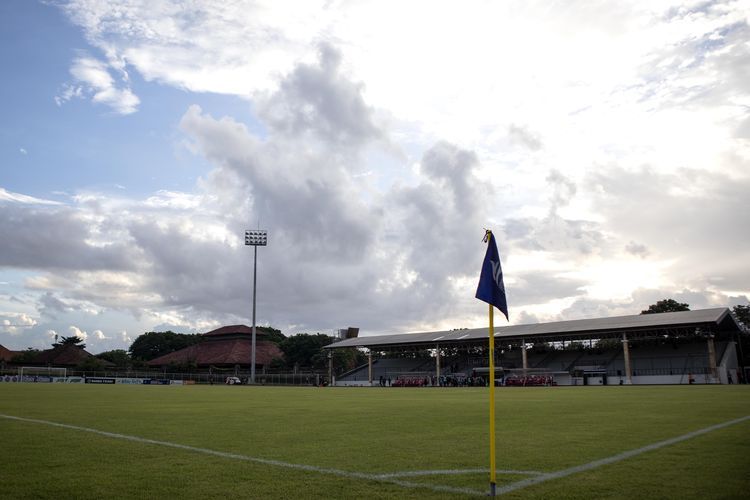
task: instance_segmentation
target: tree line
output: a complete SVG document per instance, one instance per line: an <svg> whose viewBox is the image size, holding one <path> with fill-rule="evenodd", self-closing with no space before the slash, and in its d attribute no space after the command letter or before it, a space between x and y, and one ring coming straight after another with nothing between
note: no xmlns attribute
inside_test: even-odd
<svg viewBox="0 0 750 500"><path fill-rule="evenodd" d="M127 350L121 349L106 351L86 359L76 368L82 370L98 371L106 368L105 361L120 369L149 369L146 362L204 341L203 335L178 333L170 330L145 332L136 338ZM264 340L276 343L285 356L273 360L270 367L272 370L287 371L302 369L325 370L328 366L328 352L322 348L334 342L335 338L321 333L312 334L304 333L288 336L284 335L280 330L270 327L257 327L257 331L264 336ZM354 368L366 362L365 354L355 349L342 349L333 351L332 356L337 373ZM15 356L11 361L16 364L31 363L42 351L30 348ZM73 345L83 350L86 346L83 339L75 336L63 337L51 345L55 347ZM176 367L184 370L192 367Z"/></svg>

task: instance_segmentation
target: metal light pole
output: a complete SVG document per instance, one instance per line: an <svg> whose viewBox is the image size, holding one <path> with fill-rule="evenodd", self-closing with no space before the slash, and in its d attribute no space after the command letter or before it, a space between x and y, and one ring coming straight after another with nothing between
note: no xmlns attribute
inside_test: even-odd
<svg viewBox="0 0 750 500"><path fill-rule="evenodd" d="M256 276L257 270L257 246L267 246L267 230L245 230L245 244L254 247L253 289L252 331L251 356L251 376L250 381L253 385L255 383L256 353L256 288L257 280Z"/></svg>

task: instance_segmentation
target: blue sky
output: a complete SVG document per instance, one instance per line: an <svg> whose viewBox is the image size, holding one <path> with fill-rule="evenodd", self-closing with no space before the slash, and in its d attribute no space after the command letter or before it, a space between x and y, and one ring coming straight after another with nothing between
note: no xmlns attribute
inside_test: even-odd
<svg viewBox="0 0 750 500"><path fill-rule="evenodd" d="M0 4L0 94L4 103L0 132L0 342L10 349L47 346L55 334L82 336L92 352L128 347L133 338L149 330L205 331L224 324L250 322L251 251L242 244L243 230L260 224L270 232L269 246L260 250L258 320L290 334L357 326L366 334L481 326L485 309L473 297L484 248L481 243L484 227L495 230L505 271L511 322L518 323L636 313L662 298L673 297L698 308L748 303L748 232L739 230L750 217L745 199L750 183L749 9L746 2L612 2L559 5L548 2L408 2L196 2L187 7L176 1L48 1L7 1Z"/></svg>
<svg viewBox="0 0 750 500"><path fill-rule="evenodd" d="M130 77L130 86L137 95L147 95L136 113L123 116L104 106L73 100L59 107L54 100L64 84L70 80L70 61L81 54L99 55L99 51L88 44L80 32L57 7L36 2L13 1L2 4L2 65L9 71L2 87L7 109L4 113L2 161L8 168L3 175L4 188L42 197L55 197L57 192L74 193L81 189L111 190L125 189L138 197L162 189L191 190L198 177L210 168L206 163L173 147L179 135L178 124L182 112L195 101L197 96L158 84L146 82L135 72ZM205 109L220 115L229 114L250 124L253 120L248 102L237 97L203 92L198 98Z"/></svg>

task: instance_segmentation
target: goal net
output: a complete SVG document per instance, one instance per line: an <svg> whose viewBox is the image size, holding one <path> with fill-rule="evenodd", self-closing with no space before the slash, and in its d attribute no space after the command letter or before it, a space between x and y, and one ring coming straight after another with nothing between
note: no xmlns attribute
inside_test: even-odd
<svg viewBox="0 0 750 500"><path fill-rule="evenodd" d="M64 379L67 374L67 368L47 367L19 367L19 376L18 378L19 382L52 382L60 378Z"/></svg>

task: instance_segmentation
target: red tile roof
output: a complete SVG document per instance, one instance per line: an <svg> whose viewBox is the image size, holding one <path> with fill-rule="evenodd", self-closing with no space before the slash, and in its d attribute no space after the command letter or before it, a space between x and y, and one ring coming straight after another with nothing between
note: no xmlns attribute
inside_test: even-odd
<svg viewBox="0 0 750 500"><path fill-rule="evenodd" d="M235 334L245 334L252 335L252 328L248 326L244 325L229 325L211 331L202 335L210 337L221 336ZM266 333L256 326L256 338L261 336L265 336Z"/></svg>
<svg viewBox="0 0 750 500"><path fill-rule="evenodd" d="M162 366L170 364L194 363L198 366L223 365L249 365L251 361L251 337L246 338L214 339L190 346L181 350L156 358L147 363L151 366ZM267 365L275 358L283 358L283 353L274 342L262 340L256 340L256 364Z"/></svg>
<svg viewBox="0 0 750 500"><path fill-rule="evenodd" d="M17 352L11 351L3 346L1 344L0 346L0 361L11 361L11 360L14 356L18 354Z"/></svg>
<svg viewBox="0 0 750 500"><path fill-rule="evenodd" d="M58 345L51 349L43 351L35 358L32 364L44 364L62 366L73 366L77 365L88 358L93 356L80 347L70 344Z"/></svg>

